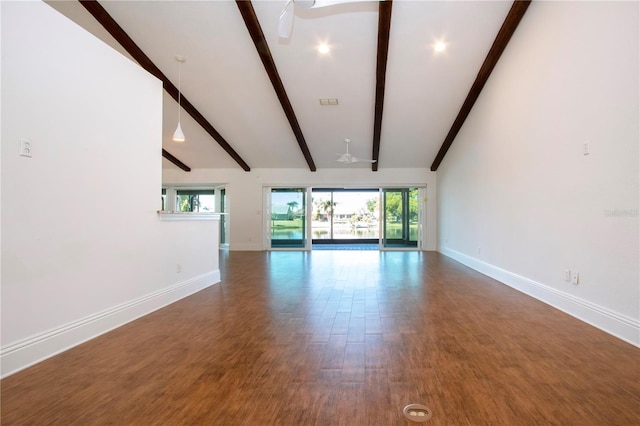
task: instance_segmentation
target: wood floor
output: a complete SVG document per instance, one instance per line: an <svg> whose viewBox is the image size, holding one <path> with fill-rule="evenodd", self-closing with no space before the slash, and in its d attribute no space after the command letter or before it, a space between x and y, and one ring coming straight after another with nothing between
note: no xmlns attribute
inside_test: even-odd
<svg viewBox="0 0 640 426"><path fill-rule="evenodd" d="M90 424L137 425L408 425L401 412L408 403L426 404L434 413L429 425L640 425L640 350L435 253L354 251L310 252L233 252L221 255L222 282L161 310L1 381L1 425L86 425Z"/></svg>

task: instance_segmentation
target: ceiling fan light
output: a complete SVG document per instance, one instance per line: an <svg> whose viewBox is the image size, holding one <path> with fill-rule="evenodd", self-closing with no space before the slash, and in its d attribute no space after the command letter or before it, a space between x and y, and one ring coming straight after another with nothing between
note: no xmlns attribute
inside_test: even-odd
<svg viewBox="0 0 640 426"><path fill-rule="evenodd" d="M343 163L350 163L352 162L352 158L350 154L346 153L344 154L340 154L338 159L336 161Z"/></svg>
<svg viewBox="0 0 640 426"><path fill-rule="evenodd" d="M185 140L185 136L182 130L180 121L178 124L173 136L173 141L176 142L184 142Z"/></svg>

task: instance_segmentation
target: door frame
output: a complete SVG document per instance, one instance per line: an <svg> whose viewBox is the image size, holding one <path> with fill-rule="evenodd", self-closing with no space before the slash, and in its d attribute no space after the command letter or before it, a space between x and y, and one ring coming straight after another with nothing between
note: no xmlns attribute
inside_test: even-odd
<svg viewBox="0 0 640 426"><path fill-rule="evenodd" d="M380 204L382 211L380 217L380 241L379 243L381 251L421 251L423 246L423 231L425 226L424 221L424 203L420 201L425 200L426 186L414 185L395 185L380 188ZM413 188L418 191L417 195L418 199L417 208L418 206L417 237L416 245L396 246L385 246L386 221L385 212L385 199L384 195L386 191L407 191L408 195ZM406 226L410 227L409 217L407 217ZM407 198L406 208L410 205ZM403 208L403 217L405 215L405 210L409 210ZM410 236L410 229L407 230ZM403 200L403 206L404 208L404 198Z"/></svg>

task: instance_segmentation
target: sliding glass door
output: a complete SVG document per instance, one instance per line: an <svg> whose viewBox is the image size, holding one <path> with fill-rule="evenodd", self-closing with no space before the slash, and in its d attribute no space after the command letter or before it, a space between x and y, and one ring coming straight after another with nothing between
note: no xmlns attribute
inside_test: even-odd
<svg viewBox="0 0 640 426"><path fill-rule="evenodd" d="M411 250L420 249L422 234L422 205L423 189L414 187L349 189L341 188L320 188L298 187L280 188L266 187L264 192L265 198L265 247L272 249L284 249L301 250L339 245L346 248L350 245L374 245L383 250Z"/></svg>
<svg viewBox="0 0 640 426"><path fill-rule="evenodd" d="M306 218L306 188L271 188L269 201L271 215L270 220L270 244L271 248L306 248L306 244L307 240L306 235L307 231Z"/></svg>
<svg viewBox="0 0 640 426"><path fill-rule="evenodd" d="M312 238L313 244L360 244L364 243L379 244L379 189L331 189L313 188L312 193L311 211L312 229Z"/></svg>
<svg viewBox="0 0 640 426"><path fill-rule="evenodd" d="M384 248L414 248L418 247L420 228L420 204L419 202L420 192L418 188L399 188L397 189L385 188L382 192L384 218L383 223L383 234L382 243Z"/></svg>

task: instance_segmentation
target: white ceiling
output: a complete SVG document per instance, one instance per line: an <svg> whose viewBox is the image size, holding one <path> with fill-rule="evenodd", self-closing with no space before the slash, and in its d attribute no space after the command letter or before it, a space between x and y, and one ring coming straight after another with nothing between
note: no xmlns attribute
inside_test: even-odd
<svg viewBox="0 0 640 426"><path fill-rule="evenodd" d="M307 164L235 2L231 1L100 1L103 7L169 79L178 87L177 54L187 58L182 70L182 93L226 140L251 168L308 168ZM426 168L430 167L466 96L511 6L512 1L397 1L393 1L379 161L379 168ZM253 1L254 9L315 164L319 168L372 167L364 163L346 165L336 162L336 154L344 151L344 138L351 138L351 154L371 159L373 138L378 14L378 2L361 2L307 10L297 8L292 36L287 41L277 35L278 17L286 1ZM187 141L180 145L171 140L177 121L177 103L165 92L164 104L163 148L192 168L236 168L240 167L193 119L183 112L182 125ZM122 48L77 1L53 1L51 5L121 52ZM322 40L331 46L331 52L323 57L315 48ZM339 106L320 106L318 98L339 98ZM442 39L447 45L446 52L435 54L432 45ZM163 159L163 168L177 167Z"/></svg>

